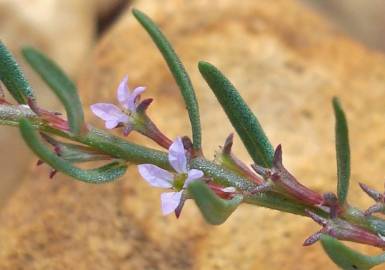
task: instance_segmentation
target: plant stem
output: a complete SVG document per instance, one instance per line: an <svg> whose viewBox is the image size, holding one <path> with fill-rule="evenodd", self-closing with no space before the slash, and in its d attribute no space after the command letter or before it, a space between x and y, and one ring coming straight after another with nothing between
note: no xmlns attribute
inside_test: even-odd
<svg viewBox="0 0 385 270"><path fill-rule="evenodd" d="M84 135L74 135L69 132L60 130L49 126L47 122L40 120L27 106L0 104L0 125L18 126L19 119L25 118L29 119L35 128L42 132L48 133L69 139L89 146L94 149L109 155L113 157L123 159L136 164L150 163L168 170L173 170L170 166L166 152L153 149L135 144L101 130L89 126L89 132ZM206 176L211 177L215 183L225 186L231 186L236 188L245 192L244 198L244 202L281 211L303 216L306 215L305 209L309 210L321 216L325 217L329 216L328 210L312 206L306 205L290 197L274 192L266 192L247 195L249 191L254 189L257 185L252 181L216 164L201 157L198 157L192 160L190 164L191 168L202 170ZM376 217L367 217L363 215L361 211L350 206L341 218L351 223L367 229L373 232L385 235L385 221Z"/></svg>

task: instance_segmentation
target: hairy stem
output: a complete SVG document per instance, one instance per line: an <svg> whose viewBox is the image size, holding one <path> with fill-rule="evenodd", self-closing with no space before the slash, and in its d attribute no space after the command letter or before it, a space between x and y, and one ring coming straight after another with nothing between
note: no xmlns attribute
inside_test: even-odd
<svg viewBox="0 0 385 270"><path fill-rule="evenodd" d="M114 157L126 160L136 164L151 163L168 170L171 170L168 160L167 153L132 143L110 134L104 131L89 126L89 132L84 135L74 135L67 131L63 131L52 127L46 122L38 118L27 106L17 105L0 104L0 125L18 126L19 120L23 118L29 119L35 128L42 132L48 133L72 140L89 146L94 149ZM257 185L253 182L224 168L213 162L200 157L191 160L191 167L203 171L205 175L212 178L214 182L226 186L233 186L245 192L244 198L244 202L298 215L307 215L305 210L309 210L321 216L328 217L329 213L327 208L312 207L304 204L290 197L274 192L266 192L248 195L250 190L253 190ZM341 218L351 223L367 229L373 232L385 235L385 221L376 217L367 217L358 209L350 207Z"/></svg>

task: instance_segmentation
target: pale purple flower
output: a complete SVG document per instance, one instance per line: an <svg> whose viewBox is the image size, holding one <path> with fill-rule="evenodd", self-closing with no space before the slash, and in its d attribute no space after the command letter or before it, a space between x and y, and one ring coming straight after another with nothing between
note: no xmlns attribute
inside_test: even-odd
<svg viewBox="0 0 385 270"><path fill-rule="evenodd" d="M108 129L112 129L116 127L121 123L125 128L124 134L128 134L132 130L133 126L131 115L136 112L140 96L145 90L145 87L138 87L131 91L128 87L128 78L129 77L125 76L118 86L117 93L117 98L123 109L120 108L113 104L107 103L98 103L91 105L91 109L94 114L100 118L105 121L105 127Z"/></svg>
<svg viewBox="0 0 385 270"><path fill-rule="evenodd" d="M165 192L161 194L161 208L164 215L167 215L175 211L181 202L184 189L186 189L189 183L203 177L203 172L196 169L188 169L186 153L181 138L177 138L170 146L168 156L169 162L176 172L177 173L172 173L157 166L152 164L144 164L138 165L139 173L151 186L156 187L176 190L172 192Z"/></svg>

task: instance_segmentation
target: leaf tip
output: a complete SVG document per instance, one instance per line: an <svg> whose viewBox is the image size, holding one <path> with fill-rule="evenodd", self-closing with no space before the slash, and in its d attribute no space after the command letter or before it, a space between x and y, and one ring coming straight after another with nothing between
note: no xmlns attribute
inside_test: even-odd
<svg viewBox="0 0 385 270"><path fill-rule="evenodd" d="M210 68L214 68L215 67L211 64L205 61L199 61L198 64L198 68L200 72L202 72L206 71Z"/></svg>

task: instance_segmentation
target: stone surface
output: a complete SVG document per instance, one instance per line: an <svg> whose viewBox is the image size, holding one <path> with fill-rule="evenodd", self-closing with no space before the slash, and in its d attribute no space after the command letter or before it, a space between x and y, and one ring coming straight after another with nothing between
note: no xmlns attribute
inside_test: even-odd
<svg viewBox="0 0 385 270"><path fill-rule="evenodd" d="M102 18L108 16L109 16L109 14L118 8L123 6L129 3L131 1L127 0L94 0L93 2L98 12L98 16Z"/></svg>
<svg viewBox="0 0 385 270"><path fill-rule="evenodd" d="M329 0L322 1L306 0L302 0L304 1L320 10L329 18L337 24L340 28L370 47L384 51L385 49L385 39L383 34L385 25L385 19L384 15L385 11L385 0L373 0L369 2L365 0L341 0L337 1Z"/></svg>
<svg viewBox="0 0 385 270"><path fill-rule="evenodd" d="M95 15L97 12L91 1L65 1L37 0L33 1L17 0L4 0L0 2L0 20L1 24L0 31L2 41L19 57L19 51L23 46L30 45L38 48L42 50L60 64L61 67L73 76L80 70L82 61L90 49L94 40L95 28Z"/></svg>
<svg viewBox="0 0 385 270"><path fill-rule="evenodd" d="M383 187L385 160L384 152L385 110L385 58L354 43L333 29L324 21L296 2L287 0L267 1L159 1L143 0L137 3L137 7L149 14L162 28L185 63L195 85L201 108L205 152L208 157L232 130L218 104L197 70L197 61L206 60L218 66L233 82L258 116L271 140L276 145L282 142L285 163L303 183L319 191L329 191L335 188L335 168L333 132L334 122L330 101L335 94L341 98L349 120L352 145L352 189L348 200L365 208L370 202L357 187L358 181L363 181L379 189ZM188 202L180 219L160 216L159 191L148 187L132 167L122 180L110 185L92 186L78 183L60 175L50 182L44 168L31 168L30 173L19 190L0 214L0 269L24 269L27 264L30 269L287 269L297 270L337 269L322 252L318 244L308 248L301 247L303 240L319 227L307 219L247 205L241 206L226 223L218 227L205 224L193 203ZM116 86L125 73L129 74L131 85L145 85L149 88L144 96L156 98L148 113L170 137L185 134L189 129L186 112L176 86L154 45L128 11L98 45L79 82L82 98L86 105L102 101L114 101ZM237 138L235 147L237 155L250 162ZM153 145L135 134L130 139ZM101 127L101 123L88 113L88 119ZM361 251L375 252L369 248L360 246Z"/></svg>

